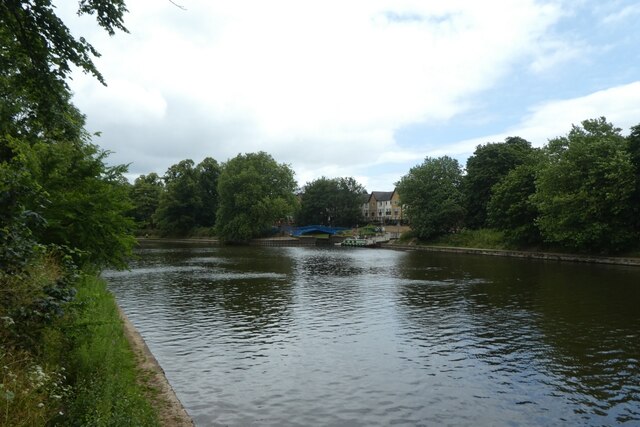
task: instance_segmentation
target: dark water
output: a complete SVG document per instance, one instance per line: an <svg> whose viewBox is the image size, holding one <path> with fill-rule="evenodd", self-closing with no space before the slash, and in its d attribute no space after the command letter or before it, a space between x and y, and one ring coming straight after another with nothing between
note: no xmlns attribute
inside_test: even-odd
<svg viewBox="0 0 640 427"><path fill-rule="evenodd" d="M104 274L123 309L142 334L187 409L198 425L264 426L513 425L640 425L640 269L449 254L358 249L220 247L151 245L142 248L130 272L108 272Z"/></svg>

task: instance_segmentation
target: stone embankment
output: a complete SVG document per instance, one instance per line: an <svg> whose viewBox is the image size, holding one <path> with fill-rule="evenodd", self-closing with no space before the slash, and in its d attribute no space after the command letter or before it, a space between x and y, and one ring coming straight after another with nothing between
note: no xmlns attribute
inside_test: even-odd
<svg viewBox="0 0 640 427"><path fill-rule="evenodd" d="M402 250L415 250L435 252L470 254L521 258L560 261L619 265L640 266L640 258L634 257L613 257L572 254L522 251L487 249L466 248L454 247L429 246L417 245L413 244L409 245L392 243L388 244L383 244L382 247L391 249Z"/></svg>
<svg viewBox="0 0 640 427"><path fill-rule="evenodd" d="M181 403L167 379L163 370L149 349L142 337L129 320L122 310L118 308L120 316L123 322L123 328L126 336L135 355L139 367L143 374L142 380L144 384L155 391L149 397L157 412L160 419L161 425L169 427L193 427L194 423Z"/></svg>

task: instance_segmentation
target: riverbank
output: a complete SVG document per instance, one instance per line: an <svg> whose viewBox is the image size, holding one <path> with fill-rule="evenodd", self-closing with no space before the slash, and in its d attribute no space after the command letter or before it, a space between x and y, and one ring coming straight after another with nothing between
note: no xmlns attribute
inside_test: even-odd
<svg viewBox="0 0 640 427"><path fill-rule="evenodd" d="M382 244L383 248L399 250L417 250L433 252L440 252L507 257L535 259L544 260L604 264L635 266L640 267L640 258L636 257L613 257L589 255L525 251L494 249L471 248L442 246L434 246L415 244L402 244L395 242Z"/></svg>
<svg viewBox="0 0 640 427"><path fill-rule="evenodd" d="M148 395L151 401L158 414L162 426L189 427L194 426L193 421L176 395L173 389L167 379L163 370L151 352L140 334L119 306L118 311L119 315L122 320L124 333L134 354L138 367L142 373L141 380L147 390L153 391Z"/></svg>
<svg viewBox="0 0 640 427"><path fill-rule="evenodd" d="M617 265L640 266L640 257L620 256L621 257L549 252L531 251L521 251L502 249L494 249L425 245L412 243L410 244L400 243L396 240L392 240L388 243L382 243L381 248L400 250L418 250L436 252L441 252L521 258L588 263ZM254 239L248 244L258 246L277 247L281 246L302 247L316 246L315 238L311 237L303 240L287 237L285 238L276 238ZM180 239L170 238L139 238L138 241L156 241L182 243L208 243L218 245L222 244L218 239L189 238Z"/></svg>

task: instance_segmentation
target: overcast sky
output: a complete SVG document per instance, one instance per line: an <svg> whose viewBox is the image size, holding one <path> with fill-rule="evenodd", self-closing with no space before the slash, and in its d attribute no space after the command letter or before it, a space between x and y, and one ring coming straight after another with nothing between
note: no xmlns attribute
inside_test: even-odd
<svg viewBox="0 0 640 427"><path fill-rule="evenodd" d="M91 18L74 16L76 2L58 0L58 11L76 36L84 36L103 54L96 62L107 81L108 88L80 72L73 75L74 102L88 116L88 130L103 132L95 142L112 152L112 163L130 163L131 177L152 172L163 174L169 166L189 157L197 163L207 156L223 162L239 153L265 151L294 169L299 186L317 177L353 176L370 191L392 191L395 182L427 156L451 155L463 164L478 144L503 141L506 136L521 136L539 147L585 119L603 116L625 131L640 122L640 5L637 0L504 0L414 0L329 0L311 2L303 0L173 0L187 10L182 10L167 0L127 0L126 25L131 33L108 37Z"/></svg>

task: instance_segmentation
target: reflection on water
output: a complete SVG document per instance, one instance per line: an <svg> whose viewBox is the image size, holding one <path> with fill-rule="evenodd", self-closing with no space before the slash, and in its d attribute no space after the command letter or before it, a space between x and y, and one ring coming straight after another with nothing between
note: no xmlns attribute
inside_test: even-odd
<svg viewBox="0 0 640 427"><path fill-rule="evenodd" d="M640 422L640 270L636 268L596 266L461 255L355 249L170 246L155 244L143 247L129 272L108 272L104 274L113 292L163 367L176 392L198 425L355 425L555 425L563 423L590 425Z"/></svg>

